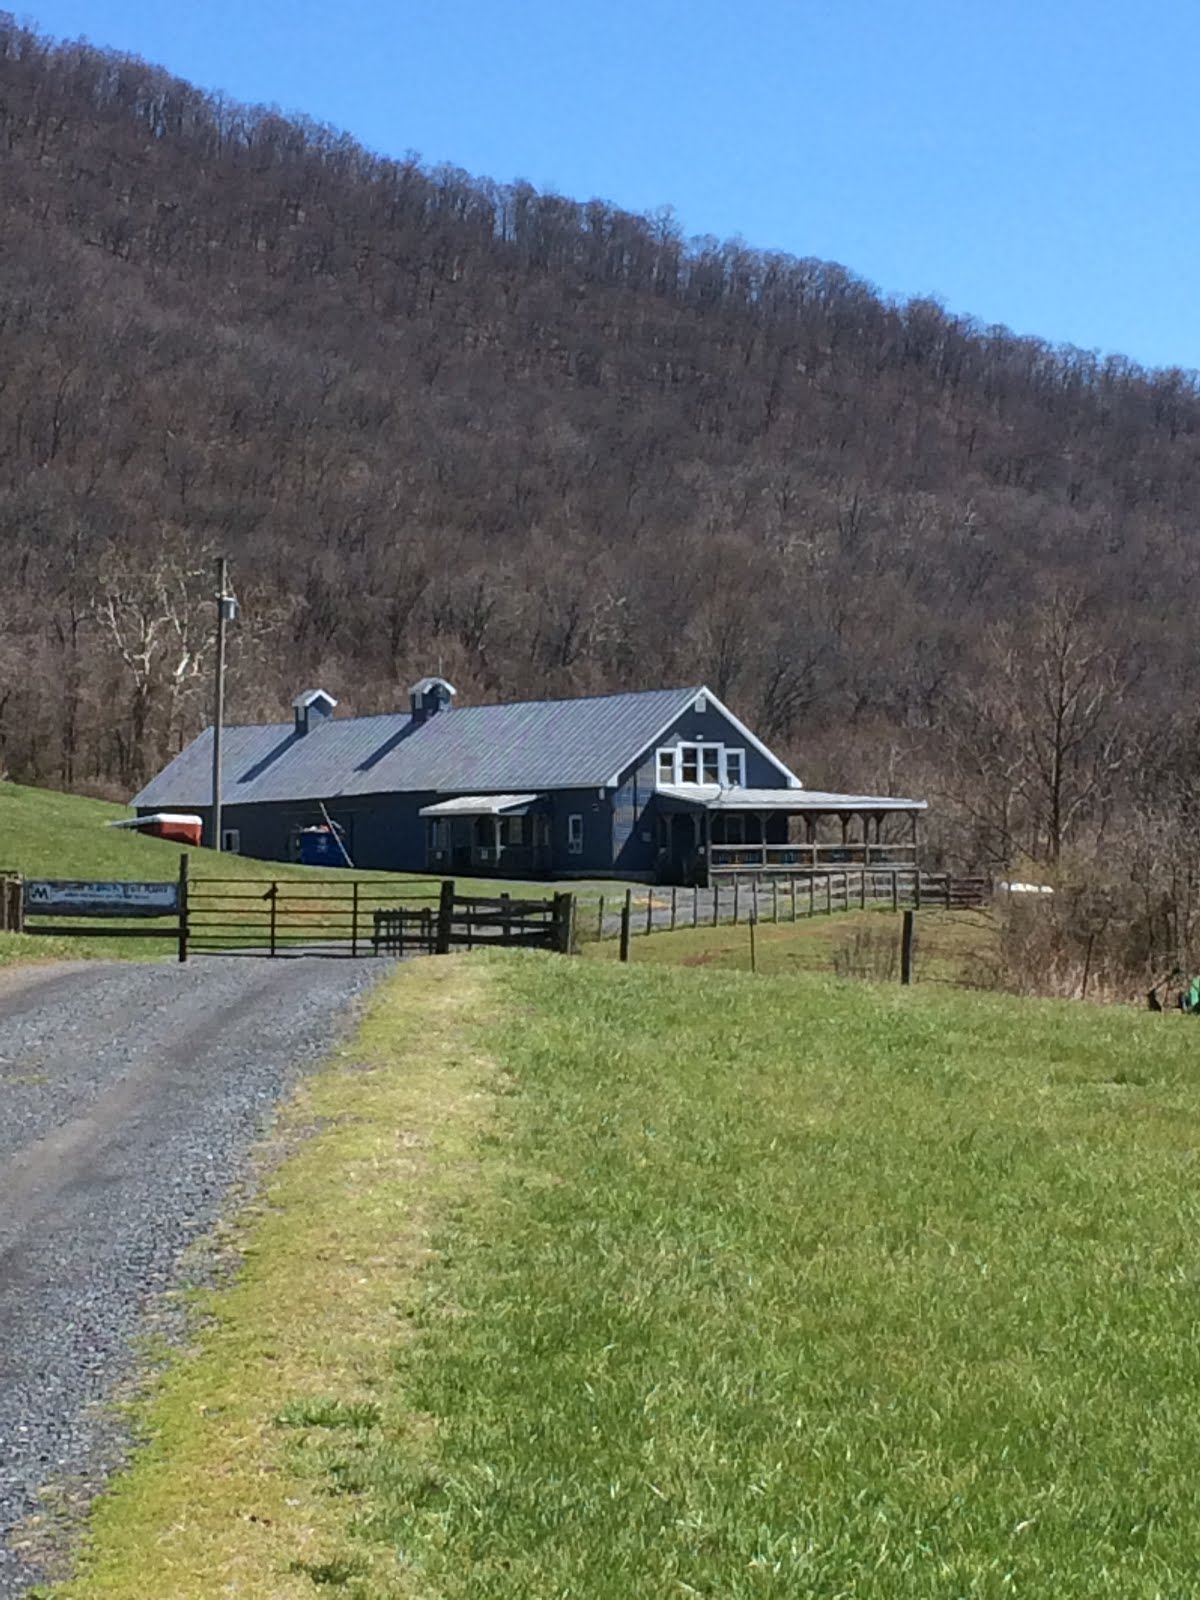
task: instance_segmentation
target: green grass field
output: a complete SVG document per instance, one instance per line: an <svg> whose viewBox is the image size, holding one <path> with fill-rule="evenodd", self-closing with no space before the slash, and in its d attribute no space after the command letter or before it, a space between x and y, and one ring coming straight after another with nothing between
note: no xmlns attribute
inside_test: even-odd
<svg viewBox="0 0 1200 1600"><path fill-rule="evenodd" d="M754 930L754 963L758 974L779 976L817 973L898 982L901 914L888 908L802 916L795 922L759 923ZM989 988L995 960L995 925L990 912L927 910L917 913L916 969L917 981ZM743 923L634 934L629 955L632 963L750 972L752 961L750 927ZM620 944L614 937L581 943L580 954L591 960L617 962Z"/></svg>
<svg viewBox="0 0 1200 1600"><path fill-rule="evenodd" d="M301 1152L303 1183L283 1172L262 1219L251 1221L241 1288L214 1296L199 1353L149 1410L150 1451L102 1511L90 1575L68 1589L74 1600L149 1592L291 1596L315 1579L344 1594L482 1600L852 1597L856 1600L1179 1599L1196 1593L1195 1530L1200 1519L1200 1299L1200 1101L1195 1032L1188 1019L951 991L527 956L412 963L380 997L363 1043L316 1084L298 1116L332 1119ZM279 1304L293 1298L303 1339ZM168 1565L187 1546L193 1566Z"/></svg>

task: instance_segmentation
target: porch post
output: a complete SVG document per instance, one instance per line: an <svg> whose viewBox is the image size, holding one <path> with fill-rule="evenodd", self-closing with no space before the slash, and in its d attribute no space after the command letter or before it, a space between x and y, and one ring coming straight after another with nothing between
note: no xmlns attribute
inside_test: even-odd
<svg viewBox="0 0 1200 1600"><path fill-rule="evenodd" d="M496 866L499 866L501 855L501 819L498 815L493 818L494 838L494 861Z"/></svg>

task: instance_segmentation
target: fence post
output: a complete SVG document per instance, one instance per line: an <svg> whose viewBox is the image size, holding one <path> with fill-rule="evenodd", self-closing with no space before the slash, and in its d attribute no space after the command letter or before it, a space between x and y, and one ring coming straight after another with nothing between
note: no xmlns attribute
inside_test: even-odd
<svg viewBox="0 0 1200 1600"><path fill-rule="evenodd" d="M867 870L864 866L860 879L860 909L865 910L867 903Z"/></svg>
<svg viewBox="0 0 1200 1600"><path fill-rule="evenodd" d="M792 874L789 879L789 885L791 909L791 920L794 924L797 919L796 894L796 878Z"/></svg>
<svg viewBox="0 0 1200 1600"><path fill-rule="evenodd" d="M694 929L698 926L698 885L693 885L693 910L692 925Z"/></svg>
<svg viewBox="0 0 1200 1600"><path fill-rule="evenodd" d="M605 897L602 892L599 897L599 901L597 925L597 938L598 942L603 940L604 932L604 923Z"/></svg>
<svg viewBox="0 0 1200 1600"><path fill-rule="evenodd" d="M554 894L553 909L553 947L556 952L562 954L570 954L572 942L572 931L574 896L568 892ZM506 943L509 935L509 929L506 923ZM510 897L504 896L505 901Z"/></svg>
<svg viewBox="0 0 1200 1600"><path fill-rule="evenodd" d="M922 875L918 866L914 871L914 909L920 910L922 901Z"/></svg>
<svg viewBox="0 0 1200 1600"><path fill-rule="evenodd" d="M673 885L671 891L670 922L670 927L671 931L675 931L677 918L677 886Z"/></svg>
<svg viewBox="0 0 1200 1600"><path fill-rule="evenodd" d="M189 887L189 859L186 852L181 852L179 873L178 896L178 961L184 964L188 959L189 927L188 897Z"/></svg>
<svg viewBox="0 0 1200 1600"><path fill-rule="evenodd" d="M833 908L833 876L832 872L827 872L826 877L826 910L827 914L832 914Z"/></svg>
<svg viewBox="0 0 1200 1600"><path fill-rule="evenodd" d="M359 898L359 881L355 880L352 886L352 926L351 951L352 957L356 957L358 953Z"/></svg>
<svg viewBox="0 0 1200 1600"><path fill-rule="evenodd" d="M454 911L455 881L447 879L443 881L440 894L435 949L435 954L446 955L450 952Z"/></svg>
<svg viewBox="0 0 1200 1600"><path fill-rule="evenodd" d="M647 899L647 908L645 934L648 935L652 932L653 924L653 888L648 886Z"/></svg>
<svg viewBox="0 0 1200 1600"><path fill-rule="evenodd" d="M756 875L751 881L752 898L751 915L753 921L757 922L759 915L759 880Z"/></svg>
<svg viewBox="0 0 1200 1600"><path fill-rule="evenodd" d="M619 956L620 961L624 963L629 961L630 947L631 921L631 891L627 891L621 914Z"/></svg>
<svg viewBox="0 0 1200 1600"><path fill-rule="evenodd" d="M719 910L720 878L714 878L712 883L713 905L712 926L717 927L719 920Z"/></svg>
<svg viewBox="0 0 1200 1600"><path fill-rule="evenodd" d="M901 983L906 986L912 984L915 930L915 912L907 908L903 913L901 944Z"/></svg>
<svg viewBox="0 0 1200 1600"><path fill-rule="evenodd" d="M893 912L897 912L899 908L899 877L897 869L893 869L891 873L891 890L892 908Z"/></svg>
<svg viewBox="0 0 1200 1600"><path fill-rule="evenodd" d="M777 924L779 919L778 912L779 908L778 903L778 880L773 877L771 882L772 898L773 922Z"/></svg>
<svg viewBox="0 0 1200 1600"><path fill-rule="evenodd" d="M501 943L508 946L512 941L512 906L510 894L506 892L501 894ZM554 897L556 937L559 914L559 902L562 896L556 893Z"/></svg>
<svg viewBox="0 0 1200 1600"><path fill-rule="evenodd" d="M738 925L739 915L739 904L740 876L735 873L734 882L733 921L734 926Z"/></svg>
<svg viewBox="0 0 1200 1600"><path fill-rule="evenodd" d="M272 957L276 956L277 942L277 910L278 886L277 882L272 882L267 893L270 904L269 927L269 952Z"/></svg>
<svg viewBox="0 0 1200 1600"><path fill-rule="evenodd" d="M749 921L750 961L752 973L756 973L756 941L755 936L757 921L757 917L752 910Z"/></svg>

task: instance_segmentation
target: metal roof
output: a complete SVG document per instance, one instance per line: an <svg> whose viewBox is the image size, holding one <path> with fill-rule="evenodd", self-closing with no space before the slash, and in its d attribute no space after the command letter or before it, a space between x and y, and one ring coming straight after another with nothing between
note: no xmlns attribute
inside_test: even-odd
<svg viewBox="0 0 1200 1600"><path fill-rule="evenodd" d="M463 816L498 816L508 812L524 810L545 796L534 794L502 794L487 796L462 796L421 808L419 815L428 818Z"/></svg>
<svg viewBox="0 0 1200 1600"><path fill-rule="evenodd" d="M850 795L800 789L721 788L715 785L663 786L658 789L659 795L676 804L713 811L770 810L787 814L884 811L901 812L926 810L928 802L898 797Z"/></svg>
<svg viewBox="0 0 1200 1600"><path fill-rule="evenodd" d="M627 769L673 719L687 709L701 690L694 687L565 700L464 707L440 712L418 723L407 712L355 718L327 718L300 735L292 723L226 727L223 736L223 805L324 799L389 792L513 793L606 785L614 773ZM212 732L209 728L132 799L136 807L183 809L210 805Z"/></svg>

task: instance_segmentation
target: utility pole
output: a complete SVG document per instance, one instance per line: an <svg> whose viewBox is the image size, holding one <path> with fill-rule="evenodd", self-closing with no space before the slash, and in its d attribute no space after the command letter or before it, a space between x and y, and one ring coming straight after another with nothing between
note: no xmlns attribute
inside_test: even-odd
<svg viewBox="0 0 1200 1600"><path fill-rule="evenodd" d="M236 620L238 609L236 599L228 593L228 561L224 556L217 559L217 620L214 701L212 787L212 834L209 845L219 852L222 847L222 740L224 716L224 695L226 632L228 622Z"/></svg>

